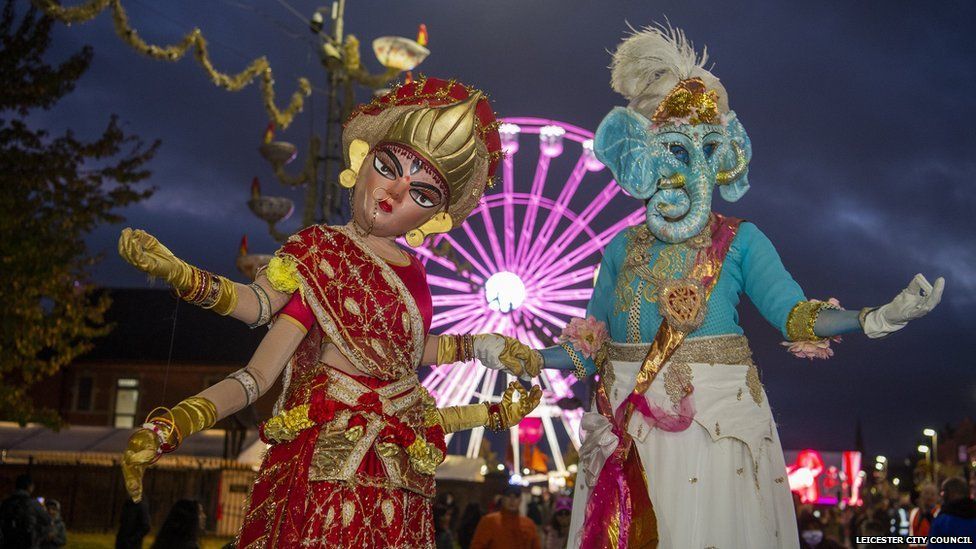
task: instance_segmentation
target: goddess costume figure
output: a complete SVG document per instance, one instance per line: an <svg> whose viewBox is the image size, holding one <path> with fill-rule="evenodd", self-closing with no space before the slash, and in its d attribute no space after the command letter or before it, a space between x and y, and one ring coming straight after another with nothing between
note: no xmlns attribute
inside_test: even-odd
<svg viewBox="0 0 976 549"><path fill-rule="evenodd" d="M755 225L711 211L711 195L715 186L726 201L737 201L747 191L751 144L743 126L729 106L726 90L715 76L703 68L707 54L698 55L679 29L647 28L624 40L613 56L612 87L629 100L629 106L613 108L595 134L594 151L630 195L647 203L646 223L623 230L608 244L585 319L573 319L565 331L562 345L543 350L544 368L575 369L579 377L600 373L594 399L595 410L585 414L571 530L571 547L754 548L797 547L798 535L782 449L764 390L735 309L744 291L767 320L784 334L791 351L800 356L830 356L829 338L859 329L873 339L888 335L937 306L945 283L940 277L932 286L919 274L890 304L858 311L842 311L834 301L809 300L784 267L773 245Z"/></svg>
<svg viewBox="0 0 976 549"><path fill-rule="evenodd" d="M137 502L141 497L143 471L163 453L174 450L184 438L245 407L264 393L284 370L284 388L275 407L275 415L261 426L261 438L271 445L262 462L237 543L239 547L433 547L434 470L446 453L444 434L480 426L506 430L535 408L542 394L538 386L529 393L513 381L500 402L437 409L416 375L417 366L480 359L484 365L530 379L538 374L541 358L519 342L496 335L428 335L433 308L422 263L399 248L394 238L404 235L410 245L419 245L426 235L458 227L479 201L500 155L496 117L481 92L457 83L430 78L419 80L359 108L346 124L342 138L349 168L339 176L343 185L352 188L353 221L344 227L311 226L290 237L252 285L244 286L186 264L146 232L125 229L118 244L121 255L138 268L168 281L185 300L258 327L277 317L247 366L193 397L150 417L132 436L122 462L128 491Z"/></svg>

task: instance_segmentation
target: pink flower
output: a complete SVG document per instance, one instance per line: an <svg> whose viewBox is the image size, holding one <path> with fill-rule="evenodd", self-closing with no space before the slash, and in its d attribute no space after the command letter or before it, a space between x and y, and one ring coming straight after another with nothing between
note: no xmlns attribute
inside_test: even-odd
<svg viewBox="0 0 976 549"><path fill-rule="evenodd" d="M585 319L579 318L572 318L559 337L559 341L572 343L584 358L593 359L598 351L609 338L608 330L603 322L596 320L593 316L589 316Z"/></svg>
<svg viewBox="0 0 976 549"><path fill-rule="evenodd" d="M830 346L831 339L821 339L823 340L811 341L782 342L781 345L786 346L790 352L799 358L818 359L829 359L834 353Z"/></svg>

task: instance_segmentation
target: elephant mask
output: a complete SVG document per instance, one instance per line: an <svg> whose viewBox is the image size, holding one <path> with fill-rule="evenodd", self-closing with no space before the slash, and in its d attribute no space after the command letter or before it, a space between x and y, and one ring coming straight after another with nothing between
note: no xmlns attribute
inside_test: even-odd
<svg viewBox="0 0 976 549"><path fill-rule="evenodd" d="M733 110L722 116L718 124L677 122L655 125L642 114L630 108L616 107L600 123L594 141L594 151L598 159L611 169L619 185L630 195L646 202L646 222L652 234L665 243L678 243L695 236L707 225L711 211L712 191L716 185L723 199L733 202L742 197L748 189L748 165L751 158L751 144L748 136Z"/></svg>

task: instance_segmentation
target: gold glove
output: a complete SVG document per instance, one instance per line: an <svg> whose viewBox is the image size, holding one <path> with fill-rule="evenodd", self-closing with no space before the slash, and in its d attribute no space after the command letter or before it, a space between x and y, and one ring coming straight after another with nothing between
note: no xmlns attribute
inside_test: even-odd
<svg viewBox="0 0 976 549"><path fill-rule="evenodd" d="M530 380L538 376L542 368L543 360L540 353L517 340L511 337L503 336L505 341L503 349L498 358L499 362L515 375L523 379Z"/></svg>
<svg viewBox="0 0 976 549"><path fill-rule="evenodd" d="M437 364L452 364L458 362L468 362L474 358L474 338L470 335L464 335L442 334L438 338Z"/></svg>
<svg viewBox="0 0 976 549"><path fill-rule="evenodd" d="M143 426L131 435L121 463L126 490L134 502L139 502L142 497L142 480L145 470L151 465L156 462L161 454L171 452L177 448L185 437L210 427L216 422L216 409L213 403L204 398L195 396L181 402L166 414L149 417Z"/></svg>
<svg viewBox="0 0 976 549"><path fill-rule="evenodd" d="M179 259L157 239L144 231L126 228L121 233L118 245L119 254L127 262L149 275L161 278L174 287L180 297L189 302L204 308L212 309L219 314L226 315L233 311L236 306L238 298L235 284L226 278L198 269Z"/></svg>
<svg viewBox="0 0 976 549"><path fill-rule="evenodd" d="M450 433L484 426L494 430L502 430L511 428L535 408L541 400L542 392L540 386L533 386L529 393L517 382L512 382L506 390L500 403L494 404L486 402L471 405L450 407L438 409L439 422L445 433ZM513 396L517 391L520 396L519 401L513 401Z"/></svg>

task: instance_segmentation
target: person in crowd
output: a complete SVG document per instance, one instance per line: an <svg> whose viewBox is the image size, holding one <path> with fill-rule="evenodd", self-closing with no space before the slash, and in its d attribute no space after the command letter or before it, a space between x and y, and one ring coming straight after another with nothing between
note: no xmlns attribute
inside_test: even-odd
<svg viewBox="0 0 976 549"><path fill-rule="evenodd" d="M910 518L909 535L913 537L920 536L927 536L931 527L932 522L939 512L938 505L938 491L934 484L926 483L919 490L919 495L917 501L917 506L910 514ZM910 545L909 548L918 548L925 547L924 545Z"/></svg>
<svg viewBox="0 0 976 549"><path fill-rule="evenodd" d="M452 532L457 530L460 516L460 510L456 498L452 492L439 492L435 500L435 505L440 505L446 508L450 517L448 527Z"/></svg>
<svg viewBox="0 0 976 549"><path fill-rule="evenodd" d="M571 520L572 506L572 498L562 497L557 499L553 507L553 511L549 523L544 530L542 544L543 549L562 549L566 547L569 535L569 529Z"/></svg>
<svg viewBox="0 0 976 549"><path fill-rule="evenodd" d="M115 549L141 549L144 538L151 529L150 514L148 503L144 498L138 503L127 497L122 508L119 529L116 536Z"/></svg>
<svg viewBox="0 0 976 549"><path fill-rule="evenodd" d="M800 536L799 545L801 549L844 549L842 545L828 538L824 534L824 529L823 524L820 519L813 514L805 512L798 519L798 528Z"/></svg>
<svg viewBox="0 0 976 549"><path fill-rule="evenodd" d="M844 529L841 514L841 510L835 507L832 507L826 511L826 520L823 528L824 536L829 539L839 544L843 543L844 535Z"/></svg>
<svg viewBox="0 0 976 549"><path fill-rule="evenodd" d="M61 506L58 500L49 499L45 501L45 507L50 519L50 527L45 537L41 540L40 549L55 549L63 547L67 544L67 536L66 527L61 516Z"/></svg>
<svg viewBox="0 0 976 549"><path fill-rule="evenodd" d="M458 529L458 542L461 549L469 549L476 529L484 513L480 505L475 502L471 502L466 507L460 519Z"/></svg>
<svg viewBox="0 0 976 549"><path fill-rule="evenodd" d="M516 486L508 486L502 491L499 511L485 515L479 522L470 546L471 549L541 549L541 543L534 523L526 517L520 515L520 507L522 499L521 488Z"/></svg>
<svg viewBox="0 0 976 549"><path fill-rule="evenodd" d="M199 536L205 523L206 517L202 504L195 500L183 499L176 502L171 509L157 535L151 549L199 549Z"/></svg>
<svg viewBox="0 0 976 549"><path fill-rule="evenodd" d="M456 549L456 544L455 538L450 526L451 525L453 513L451 507L439 503L434 505L433 511L434 523L434 539L436 549Z"/></svg>
<svg viewBox="0 0 976 549"><path fill-rule="evenodd" d="M976 538L976 501L970 495L967 483L962 477L950 477L942 483L942 505L937 517L935 517L928 532L928 537L968 537L971 544ZM927 547L951 547L956 545L946 543L929 543Z"/></svg>
<svg viewBox="0 0 976 549"><path fill-rule="evenodd" d="M49 515L42 505L33 497L34 485L32 478L26 474L21 474L15 480L15 491L0 504L0 549L39 549L41 541L46 537L51 522Z"/></svg>

